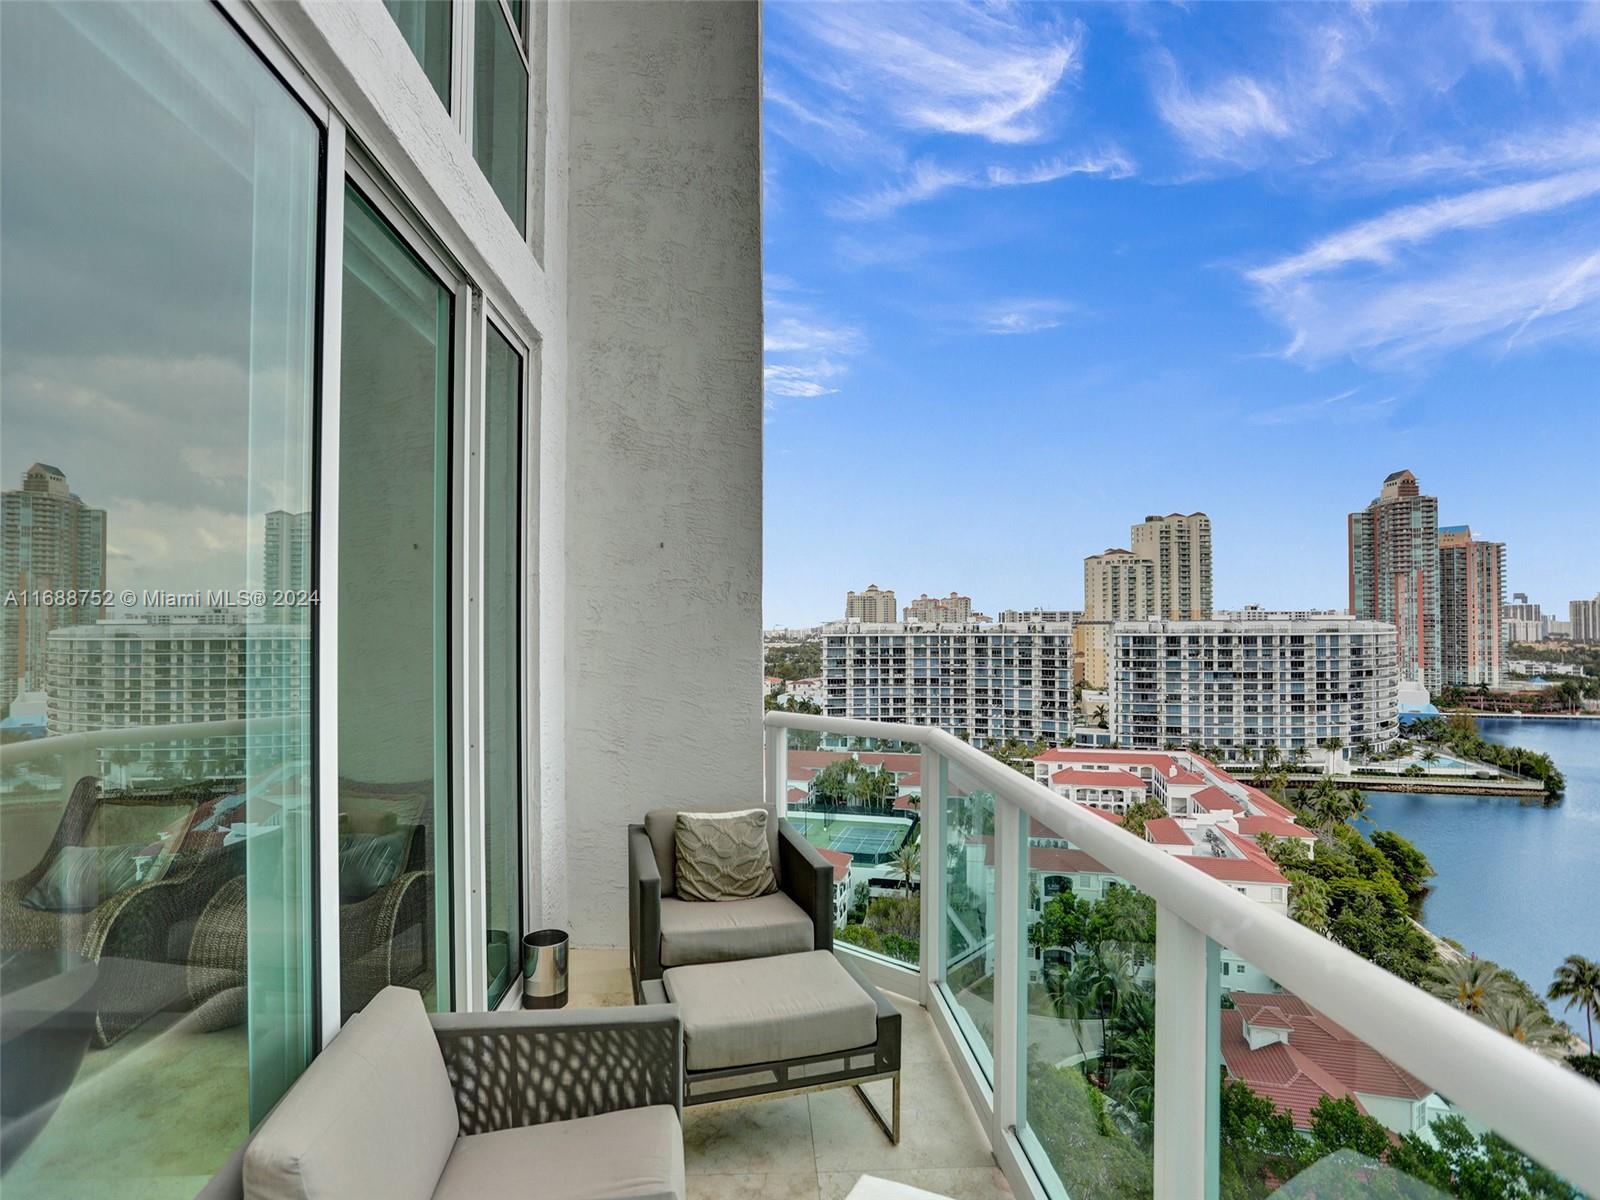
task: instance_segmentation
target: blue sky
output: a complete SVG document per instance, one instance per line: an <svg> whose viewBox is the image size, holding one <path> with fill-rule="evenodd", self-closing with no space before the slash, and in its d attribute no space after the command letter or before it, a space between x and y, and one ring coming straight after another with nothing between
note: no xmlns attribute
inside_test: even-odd
<svg viewBox="0 0 1600 1200"><path fill-rule="evenodd" d="M1600 587L1600 6L1106 6L767 3L764 18L766 393L765 621L772 626L842 616L843 592L875 582L901 594L969 592L982 609L1080 604L1082 556L1127 543L1129 525L1154 512L1205 510L1213 517L1217 605L1344 606L1346 513L1367 503L1388 471L1408 466L1440 501L1441 520L1508 543L1509 586L1556 610Z"/></svg>

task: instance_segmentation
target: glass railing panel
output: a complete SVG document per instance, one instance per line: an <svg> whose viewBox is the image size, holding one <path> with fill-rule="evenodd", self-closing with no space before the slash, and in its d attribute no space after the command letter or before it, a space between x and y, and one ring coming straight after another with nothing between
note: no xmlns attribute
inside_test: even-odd
<svg viewBox="0 0 1600 1200"><path fill-rule="evenodd" d="M1018 1129L1026 1154L1051 1193L1079 1200L1144 1197L1151 1195L1155 1088L1155 902L1079 848L1039 824L1028 827L1026 892L1023 902L1024 947L1021 955L1022 1063Z"/></svg>
<svg viewBox="0 0 1600 1200"><path fill-rule="evenodd" d="M917 744L844 737L801 730L773 731L788 738L785 816L834 866L835 943L918 970L921 956L921 835L922 755Z"/></svg>
<svg viewBox="0 0 1600 1200"><path fill-rule="evenodd" d="M1337 1024L1306 998L1290 993L1245 959L1212 941L1209 949L1217 1009L1210 1028L1211 1069L1217 1080L1208 1167L1220 1200L1249 1200L1355 1196L1402 1200L1522 1196L1537 1200L1579 1200L1580 1192L1512 1144L1462 1106ZM1507 991L1484 997L1479 1018L1546 1051L1566 1034L1546 1021L1539 1001Z"/></svg>
<svg viewBox="0 0 1600 1200"><path fill-rule="evenodd" d="M944 763L942 860L944 904L939 923L942 938L943 984L951 1007L974 1055L987 1076L993 1081L995 973L996 800L992 792L959 766Z"/></svg>

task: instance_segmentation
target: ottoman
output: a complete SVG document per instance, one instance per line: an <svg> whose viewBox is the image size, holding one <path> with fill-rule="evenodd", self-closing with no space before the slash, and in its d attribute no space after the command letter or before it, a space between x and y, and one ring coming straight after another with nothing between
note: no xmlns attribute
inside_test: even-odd
<svg viewBox="0 0 1600 1200"><path fill-rule="evenodd" d="M901 1021L899 1012L858 972L826 950L668 969L660 980L644 980L645 1001L677 1004L684 1026L684 1105L763 1097L852 1086L877 1123L896 1145L900 1136ZM860 1085L883 1079L892 1081L892 1113L886 1121Z"/></svg>

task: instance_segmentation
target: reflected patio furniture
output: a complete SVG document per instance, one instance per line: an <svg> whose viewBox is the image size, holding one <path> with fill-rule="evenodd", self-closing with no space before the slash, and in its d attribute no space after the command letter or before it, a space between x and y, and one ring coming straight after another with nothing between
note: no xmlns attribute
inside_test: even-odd
<svg viewBox="0 0 1600 1200"><path fill-rule="evenodd" d="M342 1200L358 1196L431 1196L444 1200L530 1194L550 1200L626 1196L639 1200L685 1200L685 1177L681 1120L682 1025L673 1006L564 1011L427 1014L417 993L391 986L349 1021L256 1131L242 1155L243 1196L249 1199L294 1195L310 1200Z"/></svg>
<svg viewBox="0 0 1600 1200"><path fill-rule="evenodd" d="M151 794L104 792L96 777L85 776L75 785L50 844L34 869L0 885L0 950L63 950L99 965L93 1044L106 1047L153 1015L183 1002L189 937L204 907L228 880L244 872L243 844L226 846L208 834L191 834L197 812L226 792L226 787L203 784ZM156 842L158 829L175 845L158 877L136 882L82 911L57 911L33 907L23 902L66 848Z"/></svg>
<svg viewBox="0 0 1600 1200"><path fill-rule="evenodd" d="M832 950L834 929L832 865L786 819L778 822L774 871L779 891L750 899L714 901L687 901L676 896L671 877L664 879L661 864L674 861L674 825L666 809L648 813L645 824L628 826L630 962L636 1001L643 1003L645 981L660 980L666 968L755 958L813 950Z"/></svg>
<svg viewBox="0 0 1600 1200"><path fill-rule="evenodd" d="M73 1081L93 1035L98 965L74 954L50 950L23 950L0 954L0 1080L0 1172L4 1171L43 1129Z"/></svg>
<svg viewBox="0 0 1600 1200"><path fill-rule="evenodd" d="M426 869L408 869L370 895L340 907L341 975L341 1008L344 1019L363 1009L383 988L393 985L424 992L431 990L433 964L431 900L432 872ZM196 925L187 968L187 995L200 1029L210 1032L238 1025L245 1019L248 952L247 881L243 874L227 882L208 903ZM408 837L407 865L421 861L424 832L416 827Z"/></svg>

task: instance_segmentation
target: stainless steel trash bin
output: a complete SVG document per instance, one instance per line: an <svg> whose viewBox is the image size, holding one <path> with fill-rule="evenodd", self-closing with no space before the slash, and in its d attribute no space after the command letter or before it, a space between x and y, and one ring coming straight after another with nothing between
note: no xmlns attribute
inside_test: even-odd
<svg viewBox="0 0 1600 1200"><path fill-rule="evenodd" d="M557 929L544 929L525 935L522 940L524 986L523 1007L532 1009L565 1007L568 996L568 933Z"/></svg>

